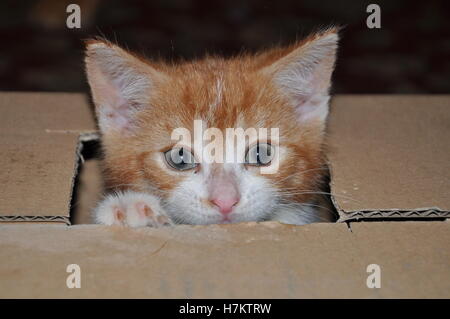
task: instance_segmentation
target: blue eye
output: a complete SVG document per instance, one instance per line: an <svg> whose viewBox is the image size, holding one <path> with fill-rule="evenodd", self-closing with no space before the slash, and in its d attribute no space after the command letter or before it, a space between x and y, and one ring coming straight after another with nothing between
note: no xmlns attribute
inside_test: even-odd
<svg viewBox="0 0 450 319"><path fill-rule="evenodd" d="M190 151L185 148L176 147L172 149L164 152L165 158L169 166L180 171L189 170L194 168L199 164L195 163L195 159L193 155Z"/></svg>
<svg viewBox="0 0 450 319"><path fill-rule="evenodd" d="M273 146L267 143L259 143L249 148L246 154L245 161L247 165L260 166L264 166L269 165L272 160L273 160L274 152Z"/></svg>

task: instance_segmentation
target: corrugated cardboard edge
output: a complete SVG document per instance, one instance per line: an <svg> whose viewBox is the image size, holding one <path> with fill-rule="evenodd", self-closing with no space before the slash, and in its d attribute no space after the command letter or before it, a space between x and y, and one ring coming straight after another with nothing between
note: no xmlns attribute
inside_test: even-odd
<svg viewBox="0 0 450 319"><path fill-rule="evenodd" d="M13 222L46 222L65 223L66 225L70 225L70 221L68 217L64 216L0 216L0 223Z"/></svg>
<svg viewBox="0 0 450 319"><path fill-rule="evenodd" d="M338 222L344 222L357 221L361 219L373 219L400 218L404 220L411 219L418 219L422 218L426 219L445 218L450 218L450 212L446 211L442 211L436 208L430 209L401 210L392 209L394 210L368 210L345 212L341 210L337 209L339 214Z"/></svg>
<svg viewBox="0 0 450 319"><path fill-rule="evenodd" d="M348 222L357 221L361 219L389 219L400 218L405 220L412 219L417 219L450 218L450 211L441 210L439 207L419 208L409 210L405 210L394 208L388 210L368 209L353 211L345 211L340 207L333 191L335 188L333 182L333 167L331 162L327 159L327 164L330 176L330 183L329 183L332 203L338 213L339 218L338 218L337 222Z"/></svg>
<svg viewBox="0 0 450 319"><path fill-rule="evenodd" d="M99 133L94 131L95 132L83 132L79 134L78 142L76 148L75 155L74 153L75 158L72 177L71 184L71 189L67 206L67 211L70 212L71 208L73 195L74 195L76 179L79 171L80 165L84 160L82 155L83 145L84 142L99 140L100 136ZM62 223L71 226L70 216L37 216L31 215L27 216L19 215L8 215L4 216L0 216L0 223L7 222L41 222ZM61 131L60 133L75 133L70 131Z"/></svg>

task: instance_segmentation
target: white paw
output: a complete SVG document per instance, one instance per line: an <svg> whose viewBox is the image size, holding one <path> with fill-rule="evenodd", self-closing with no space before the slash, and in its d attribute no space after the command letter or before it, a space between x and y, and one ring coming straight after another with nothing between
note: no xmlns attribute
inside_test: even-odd
<svg viewBox="0 0 450 319"><path fill-rule="evenodd" d="M131 227L143 227L145 226L158 227L166 225L173 225L173 223L162 208L158 198L150 194L129 191L121 193L108 195L97 207L94 212L94 217L97 223L108 225L121 225Z"/></svg>

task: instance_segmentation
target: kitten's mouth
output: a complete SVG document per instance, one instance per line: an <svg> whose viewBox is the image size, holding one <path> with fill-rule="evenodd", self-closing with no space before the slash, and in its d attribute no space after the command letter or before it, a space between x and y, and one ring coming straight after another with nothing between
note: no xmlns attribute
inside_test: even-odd
<svg viewBox="0 0 450 319"><path fill-rule="evenodd" d="M226 216L218 223L221 224L230 224L233 222L228 218L230 217Z"/></svg>

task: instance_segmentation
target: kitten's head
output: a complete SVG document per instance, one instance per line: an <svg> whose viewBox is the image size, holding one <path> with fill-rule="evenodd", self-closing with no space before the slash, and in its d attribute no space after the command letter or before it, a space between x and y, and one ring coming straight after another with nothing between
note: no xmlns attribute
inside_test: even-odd
<svg viewBox="0 0 450 319"><path fill-rule="evenodd" d="M338 37L336 29L328 29L288 47L271 49L255 55L246 55L228 59L213 57L174 65L149 61L131 54L109 42L93 40L87 42L86 67L104 147L107 187L154 193L161 197L168 213L176 222L196 224L266 220L283 211L301 208L301 203L309 203L319 188L324 172L323 138L328 109L330 79L334 66ZM268 136L250 135L241 147L227 132L227 128L253 129L268 128ZM173 140L173 132L190 132L192 140ZM202 140L194 131L195 123L202 123L203 132L212 127ZM303 220L308 222L316 219L304 213ZM273 128L278 129L278 136L269 134ZM214 141L214 147L223 146L220 150L208 147ZM226 160L228 154L233 154L233 160Z"/></svg>

